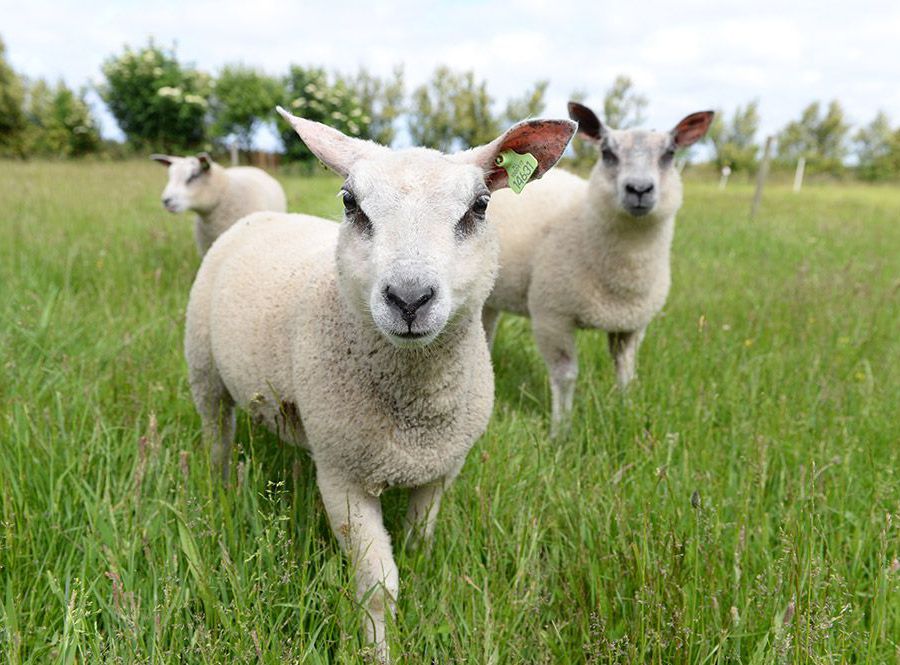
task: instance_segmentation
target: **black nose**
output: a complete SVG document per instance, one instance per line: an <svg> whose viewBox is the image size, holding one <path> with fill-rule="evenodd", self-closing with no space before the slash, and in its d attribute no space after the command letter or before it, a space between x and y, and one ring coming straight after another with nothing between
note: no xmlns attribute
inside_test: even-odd
<svg viewBox="0 0 900 665"><path fill-rule="evenodd" d="M625 184L626 193L635 195L640 198L642 195L651 193L654 188L653 182L648 180L649 181L631 181Z"/></svg>
<svg viewBox="0 0 900 665"><path fill-rule="evenodd" d="M386 301L400 312L401 316L409 328L415 319L418 311L434 297L435 292L432 287L405 287L390 285L385 288L384 295Z"/></svg>
<svg viewBox="0 0 900 665"><path fill-rule="evenodd" d="M163 205L167 208L171 207L172 201L173 200L169 197L165 197L167 198L163 198Z"/></svg>

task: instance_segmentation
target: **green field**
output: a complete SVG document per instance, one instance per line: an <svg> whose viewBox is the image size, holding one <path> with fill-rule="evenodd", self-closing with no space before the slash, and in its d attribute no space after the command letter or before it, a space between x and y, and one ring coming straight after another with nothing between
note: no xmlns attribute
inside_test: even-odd
<svg viewBox="0 0 900 665"><path fill-rule="evenodd" d="M747 220L751 189L690 181L675 237L673 290L663 316L651 325L640 358L639 380L624 398L616 392L603 334L580 334L582 360L573 433L562 443L548 441L549 388L525 320L504 318L496 345L497 393L495 417L444 502L431 553L397 553L402 585L391 649L402 663L898 663L900 653L900 190L849 185L813 186L798 195L773 186L756 221ZM236 482L228 492L211 480L182 360L183 313L197 261L189 216L169 216L158 202L166 174L151 163L0 163L0 654L6 663L360 663L359 617L349 573L322 511L309 458L240 418ZM284 178L290 209L337 217L336 177ZM396 491L385 499L388 526L397 537L406 496Z"/></svg>

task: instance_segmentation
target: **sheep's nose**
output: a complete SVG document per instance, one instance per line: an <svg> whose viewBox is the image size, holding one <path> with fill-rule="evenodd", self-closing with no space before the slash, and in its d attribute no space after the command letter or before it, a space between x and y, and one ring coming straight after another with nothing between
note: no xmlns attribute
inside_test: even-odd
<svg viewBox="0 0 900 665"><path fill-rule="evenodd" d="M434 288L429 286L423 287L417 285L413 286L388 285L384 291L384 297L387 302L398 311L407 325L411 326L420 310L433 299L435 292Z"/></svg>
<svg viewBox="0 0 900 665"><path fill-rule="evenodd" d="M635 195L639 197L651 193L654 189L654 183L650 180L632 180L627 182L625 186L626 193Z"/></svg>
<svg viewBox="0 0 900 665"><path fill-rule="evenodd" d="M171 208L173 203L173 199L170 197L164 197L162 200L163 205L167 208Z"/></svg>

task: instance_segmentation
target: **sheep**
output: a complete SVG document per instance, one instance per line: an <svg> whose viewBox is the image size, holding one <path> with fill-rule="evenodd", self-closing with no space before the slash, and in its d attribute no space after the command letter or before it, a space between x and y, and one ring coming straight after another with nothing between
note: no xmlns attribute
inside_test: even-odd
<svg viewBox="0 0 900 665"><path fill-rule="evenodd" d="M470 447L486 428L493 404L493 374L480 314L496 274L499 250L494 230L484 220L491 191L507 186L508 173L494 163L501 151L529 152L537 158L537 178L557 162L577 127L569 120L531 120L516 125L489 144L449 156L423 147L399 151L347 136L330 127L291 115L277 108L319 160L346 179L340 191L345 213L341 224L306 215L265 212L249 215L223 234L205 256L191 291L186 316L185 345L190 387L216 467L228 481L236 404L287 442L308 448L314 460L318 485L333 532L354 567L359 601L366 612L365 636L380 660L388 661L385 616L393 613L400 583L389 536L383 524L379 493L394 487L411 488L405 526L410 544L430 541L441 496L459 472Z"/></svg>
<svg viewBox="0 0 900 665"><path fill-rule="evenodd" d="M197 213L195 224L195 240L201 257L206 253L215 240L239 219L253 212L260 211L285 212L287 208L285 194L280 184L263 170L253 167L240 167L224 168L214 162L206 152L193 156L181 157L157 154L151 155L151 159L167 166L169 179L161 197L164 208L173 214L191 210Z"/></svg>
<svg viewBox="0 0 900 665"><path fill-rule="evenodd" d="M714 116L710 110L688 115L669 132L638 130L615 130L605 127L588 107L570 101L569 116L578 122L579 132L599 147L601 154L587 181L558 168L517 198L503 191L493 197L488 211L489 223L497 226L501 246L500 273L482 315L490 346L500 310L530 317L537 346L549 370L551 389L551 437L567 432L578 369L575 339L575 329L600 329L607 332L609 349L614 361L618 386L624 390L635 376L637 352L649 323L664 305L670 286L670 247L673 236L675 216L682 203L682 183L673 162L676 150L690 146L704 136Z"/></svg>

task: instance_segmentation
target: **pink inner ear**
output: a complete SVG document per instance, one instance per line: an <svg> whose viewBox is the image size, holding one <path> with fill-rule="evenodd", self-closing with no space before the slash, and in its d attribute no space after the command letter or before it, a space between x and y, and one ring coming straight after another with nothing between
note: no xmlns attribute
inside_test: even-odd
<svg viewBox="0 0 900 665"><path fill-rule="evenodd" d="M675 142L678 147L686 147L691 145L702 138L706 133L711 123L713 116L713 112L699 112L691 115L681 121L674 130Z"/></svg>

